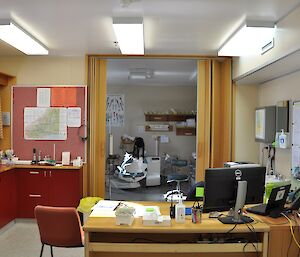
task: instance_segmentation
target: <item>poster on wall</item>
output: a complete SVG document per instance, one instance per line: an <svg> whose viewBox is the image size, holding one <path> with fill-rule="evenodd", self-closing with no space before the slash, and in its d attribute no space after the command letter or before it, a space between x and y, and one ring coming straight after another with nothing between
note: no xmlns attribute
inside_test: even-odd
<svg viewBox="0 0 300 257"><path fill-rule="evenodd" d="M265 139L265 109L257 109L255 112L255 138L258 139Z"/></svg>
<svg viewBox="0 0 300 257"><path fill-rule="evenodd" d="M67 108L55 108L26 107L24 110L24 140L67 140Z"/></svg>
<svg viewBox="0 0 300 257"><path fill-rule="evenodd" d="M125 99L124 95L120 94L108 94L106 100L106 125L109 127L122 127L124 126L125 114Z"/></svg>

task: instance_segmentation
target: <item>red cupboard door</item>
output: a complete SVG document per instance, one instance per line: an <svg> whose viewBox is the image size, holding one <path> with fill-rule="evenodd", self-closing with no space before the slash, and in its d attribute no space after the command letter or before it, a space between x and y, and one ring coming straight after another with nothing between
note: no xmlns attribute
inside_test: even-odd
<svg viewBox="0 0 300 257"><path fill-rule="evenodd" d="M16 218L17 210L17 205L16 184L16 176L15 171L11 170L3 172L0 175L0 228L7 224Z"/></svg>
<svg viewBox="0 0 300 257"><path fill-rule="evenodd" d="M35 206L40 204L43 205L48 205L48 191L47 178L47 174L45 170L31 169L21 169L17 170L18 174L18 204L18 218L34 218L34 210Z"/></svg>
<svg viewBox="0 0 300 257"><path fill-rule="evenodd" d="M50 205L55 206L73 207L77 207L82 196L80 174L80 170L74 169L75 170L69 169L64 170L62 169L48 171L49 179L49 185L51 190L50 199L49 198Z"/></svg>

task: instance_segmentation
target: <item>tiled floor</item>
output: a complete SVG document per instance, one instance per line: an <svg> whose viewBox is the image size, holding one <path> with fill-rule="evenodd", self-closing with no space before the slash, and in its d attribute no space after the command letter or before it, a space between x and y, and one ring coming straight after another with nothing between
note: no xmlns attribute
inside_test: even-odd
<svg viewBox="0 0 300 257"><path fill-rule="evenodd" d="M122 189L112 188L111 192L111 196L110 198L108 186L106 192L106 199L117 200L121 200L142 201L165 201L163 197L163 193L164 194L168 191L176 188L176 184L166 184L166 179L162 179L161 185L159 186L147 186L149 187L144 186L134 189ZM188 182L182 182L181 185L181 190L184 192L188 192L190 185Z"/></svg>
<svg viewBox="0 0 300 257"><path fill-rule="evenodd" d="M4 230L2 229L0 232L0 257L39 257L40 253L41 246L37 224L33 220L25 221L21 220ZM84 257L84 248L55 248L54 246L53 251L55 257ZM44 248L44 253L43 257L50 257L50 249L47 245Z"/></svg>

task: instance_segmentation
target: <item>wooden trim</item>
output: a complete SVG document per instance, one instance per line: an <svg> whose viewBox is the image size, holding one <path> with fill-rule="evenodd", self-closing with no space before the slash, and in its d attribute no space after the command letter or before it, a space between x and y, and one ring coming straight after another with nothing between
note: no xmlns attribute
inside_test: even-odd
<svg viewBox="0 0 300 257"><path fill-rule="evenodd" d="M212 122L211 130L212 130L211 146L211 167L222 167L225 161L231 161L232 134L232 93L231 70L231 62L227 60L220 62L217 60L213 60L212 63Z"/></svg>
<svg viewBox="0 0 300 257"><path fill-rule="evenodd" d="M211 252L219 253L228 252L232 253L243 252L262 252L263 244L259 243L255 244L255 249L253 245L247 244L245 248L245 243L239 243L241 244L233 243L223 244L218 247L217 248L218 244L172 244L170 243L166 244L152 243L150 244L144 243L89 243L88 247L90 252L120 252L143 253L200 253L213 253Z"/></svg>
<svg viewBox="0 0 300 257"><path fill-rule="evenodd" d="M102 59L115 59L113 58L122 59L127 59L131 58L138 59L147 59L151 58L160 59L191 59L200 60L198 59L205 60L209 60L216 59L221 61L222 60L233 59L230 57L222 57L211 55L213 56L201 55L165 55L167 54L159 55L154 54L140 55L131 55L111 54L89 54L88 57L90 57Z"/></svg>
<svg viewBox="0 0 300 257"><path fill-rule="evenodd" d="M89 101L89 121L90 125L89 129L88 154L89 187L89 191L90 195L104 197L105 195L105 148L106 140L105 141L106 126L106 60L99 60L101 59L90 57L88 63L89 75L88 73Z"/></svg>
<svg viewBox="0 0 300 257"><path fill-rule="evenodd" d="M233 82L232 87L232 115L231 132L231 156L230 160L232 161L236 161L235 159L235 155L236 137L236 117L236 84L237 83Z"/></svg>
<svg viewBox="0 0 300 257"><path fill-rule="evenodd" d="M220 144L223 136L223 125L222 118L223 114L222 107L222 99L221 68L221 63L213 59L212 64L212 108L211 106L212 112L212 120L211 131L212 135L211 140L211 158L210 167L222 167L221 160L221 152L224 145Z"/></svg>
<svg viewBox="0 0 300 257"><path fill-rule="evenodd" d="M197 68L198 69L197 90L197 148L196 171L196 181L203 181L205 169L209 167L210 157L210 136L211 108L210 110L211 102L211 91L210 87L211 81L211 60L199 60Z"/></svg>

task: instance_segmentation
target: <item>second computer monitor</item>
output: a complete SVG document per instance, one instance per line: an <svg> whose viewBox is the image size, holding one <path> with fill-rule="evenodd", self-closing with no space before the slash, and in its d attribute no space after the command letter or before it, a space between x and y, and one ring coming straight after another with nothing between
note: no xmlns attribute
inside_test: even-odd
<svg viewBox="0 0 300 257"><path fill-rule="evenodd" d="M244 168L212 168L206 169L205 174L205 182L204 205L204 212L219 211L224 211L228 210L233 207L234 207L236 198L238 181L242 180L246 180L248 182L246 200L246 204L252 204L259 203L263 202L263 198L265 186L265 177L266 167L246 167Z"/></svg>

